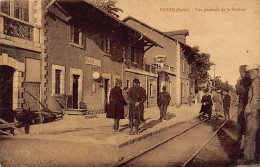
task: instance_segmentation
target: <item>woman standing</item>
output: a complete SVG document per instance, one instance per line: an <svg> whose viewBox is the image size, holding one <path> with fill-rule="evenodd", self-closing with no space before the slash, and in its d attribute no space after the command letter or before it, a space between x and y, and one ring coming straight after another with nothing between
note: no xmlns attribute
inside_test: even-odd
<svg viewBox="0 0 260 167"><path fill-rule="evenodd" d="M112 118L114 119L114 123L113 127L114 131L118 131L119 127L119 123L120 119L124 119L124 106L128 105L127 104L123 96L121 87L122 85L122 80L118 79L117 78L115 85L116 86L112 89L111 90L109 98L109 104L107 109L107 113L106 117L108 118Z"/></svg>
<svg viewBox="0 0 260 167"><path fill-rule="evenodd" d="M204 92L204 94L201 101L202 105L200 112L201 116L204 117L207 113L208 115L208 120L211 121L212 105L213 104L212 101L211 96L208 91L208 89L205 89Z"/></svg>

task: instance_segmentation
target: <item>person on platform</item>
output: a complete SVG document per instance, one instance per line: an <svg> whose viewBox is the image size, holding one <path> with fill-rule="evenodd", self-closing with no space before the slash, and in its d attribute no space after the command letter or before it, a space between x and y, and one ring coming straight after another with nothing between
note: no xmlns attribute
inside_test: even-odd
<svg viewBox="0 0 260 167"><path fill-rule="evenodd" d="M139 104L140 108L140 121L145 121L144 116L144 102ZM142 95L141 96L146 98L146 90L142 87L140 85L140 80L139 82L140 90Z"/></svg>
<svg viewBox="0 0 260 167"><path fill-rule="evenodd" d="M188 97L189 105L190 106L191 106L194 99L194 97L192 93L190 93Z"/></svg>
<svg viewBox="0 0 260 167"><path fill-rule="evenodd" d="M146 100L146 93L144 92L142 87L140 87L139 83L140 83L138 79L136 77L133 81L133 87L130 88L128 92L129 106L129 122L130 130L129 134L138 134L139 132L139 126L141 118L141 112L143 105L143 104ZM133 132L133 123L135 126L135 132ZM135 123L134 121L135 119Z"/></svg>
<svg viewBox="0 0 260 167"><path fill-rule="evenodd" d="M229 90L225 90L224 93L223 103L224 113L225 119L228 119L230 116L229 112L230 108L230 104L231 98L229 94Z"/></svg>
<svg viewBox="0 0 260 167"><path fill-rule="evenodd" d="M115 132L118 131L119 127L119 123L120 119L124 119L124 106L128 105L127 104L123 96L121 87L122 85L122 80L118 79L117 79L115 83L115 87L111 89L110 95L109 98L109 104L107 109L107 113L106 117L108 118L112 118L114 119L114 123L113 128Z"/></svg>
<svg viewBox="0 0 260 167"><path fill-rule="evenodd" d="M236 152L238 153L237 158L238 158L238 162L239 164L242 158L241 151L240 149L243 137L245 133L245 119L244 114L245 108L248 102L248 91L251 84L251 80L247 73L246 72L246 65L241 65L239 68L240 77L241 77L238 81L235 87L236 88L236 92L239 98L238 103L237 119L238 133L236 148Z"/></svg>
<svg viewBox="0 0 260 167"><path fill-rule="evenodd" d="M212 104L211 94L210 96L209 91L210 90L206 89L204 90L204 94L201 101L202 104L200 112L201 119L203 119L204 118L207 113L208 115L208 121L211 121L212 107L213 102Z"/></svg>
<svg viewBox="0 0 260 167"><path fill-rule="evenodd" d="M124 116L127 117L128 117L129 113L129 107L128 92L128 87L125 87L122 92L122 93L127 104L128 105L124 106Z"/></svg>
<svg viewBox="0 0 260 167"><path fill-rule="evenodd" d="M244 163L248 164L253 163L260 163L259 161L260 151L260 127L259 129L260 123L260 82L259 69L259 65L249 65L245 68L249 74L250 78L252 81L251 85L248 92L248 102L244 111L246 128L245 131L245 135L244 154Z"/></svg>
<svg viewBox="0 0 260 167"><path fill-rule="evenodd" d="M220 93L220 89L217 89L215 95L213 97L213 101L215 104L215 112L216 116L215 114L216 120L218 120L219 115L223 110L223 101L222 97Z"/></svg>
<svg viewBox="0 0 260 167"><path fill-rule="evenodd" d="M159 94L157 103L160 110L160 118L158 119L165 121L166 121L166 116L167 108L170 103L171 99L170 95L167 91L166 93L166 86L163 86L162 89L164 91L159 93Z"/></svg>

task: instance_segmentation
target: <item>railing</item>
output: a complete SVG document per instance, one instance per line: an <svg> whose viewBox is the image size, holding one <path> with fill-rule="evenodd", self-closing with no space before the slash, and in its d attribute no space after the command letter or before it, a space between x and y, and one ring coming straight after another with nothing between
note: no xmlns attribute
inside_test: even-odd
<svg viewBox="0 0 260 167"><path fill-rule="evenodd" d="M0 33L2 33L8 36L10 36L26 40L38 43L40 43L40 28L28 22L23 21L16 18L13 18L3 13L0 13Z"/></svg>
<svg viewBox="0 0 260 167"><path fill-rule="evenodd" d="M160 71L170 72L174 72L174 70L175 68L167 64L166 64L160 63L162 64L157 64L157 69Z"/></svg>
<svg viewBox="0 0 260 167"><path fill-rule="evenodd" d="M144 66L144 70L147 72L154 73L155 75L156 71L156 66L154 65L145 64Z"/></svg>

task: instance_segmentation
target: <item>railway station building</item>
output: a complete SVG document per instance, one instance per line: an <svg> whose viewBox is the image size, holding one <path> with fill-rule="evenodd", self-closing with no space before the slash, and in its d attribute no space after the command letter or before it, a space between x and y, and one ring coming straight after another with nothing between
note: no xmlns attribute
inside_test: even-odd
<svg viewBox="0 0 260 167"><path fill-rule="evenodd" d="M188 102L188 96L190 93L194 93L194 87L190 83L189 75L190 71L190 65L192 61L195 54L191 47L186 44L186 38L189 34L187 30L174 31L170 32L162 32L133 17L129 16L122 20L127 24L133 27L139 31L145 34L154 41L161 45L163 47L153 47L145 52L144 57L144 62L148 64L153 64L157 69L157 73L158 77L157 82L157 94L161 91L163 86L166 86L167 90L170 94L172 98L171 104L178 106L182 104Z"/></svg>
<svg viewBox="0 0 260 167"><path fill-rule="evenodd" d="M59 110L59 108L68 109L82 109L86 108L90 111L99 112L103 112L108 100L110 91L115 85L115 79L123 79L123 87L131 87L133 78L139 78L143 87L147 90L151 84L155 87L150 94L155 94L157 77L156 69L144 64L143 59L146 46L155 47L159 45L142 33L112 16L93 4L85 1L60 1L49 1L45 8L46 11L44 23L45 45L46 47L44 55L46 73L45 77L46 83L46 90L43 92L46 105L52 110ZM156 105L157 96L155 96L148 101L150 105Z"/></svg>

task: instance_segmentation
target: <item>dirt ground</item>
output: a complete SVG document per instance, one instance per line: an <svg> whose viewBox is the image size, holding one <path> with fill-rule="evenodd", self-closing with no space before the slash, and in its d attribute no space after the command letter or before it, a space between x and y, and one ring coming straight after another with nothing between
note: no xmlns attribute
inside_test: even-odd
<svg viewBox="0 0 260 167"><path fill-rule="evenodd" d="M173 128L159 134L119 149L116 146L108 145L95 144L83 142L76 142L32 139L19 139L0 137L0 164L5 167L14 166L86 166L110 166L122 159L127 158L132 155L141 152L155 144L177 133L201 120L198 119L194 119L189 122L184 124L178 124ZM162 146L155 151L146 155L141 159L135 162L133 166L179 166L207 140L220 124L221 122L212 121L204 123L201 127L187 133L183 136L172 141ZM218 134L201 152L194 160L191 166L198 166L223 167L231 165L234 163L235 153L233 152L236 138L236 127L235 116L234 120L230 121L226 127L218 133ZM234 113L236 109L232 109Z"/></svg>

